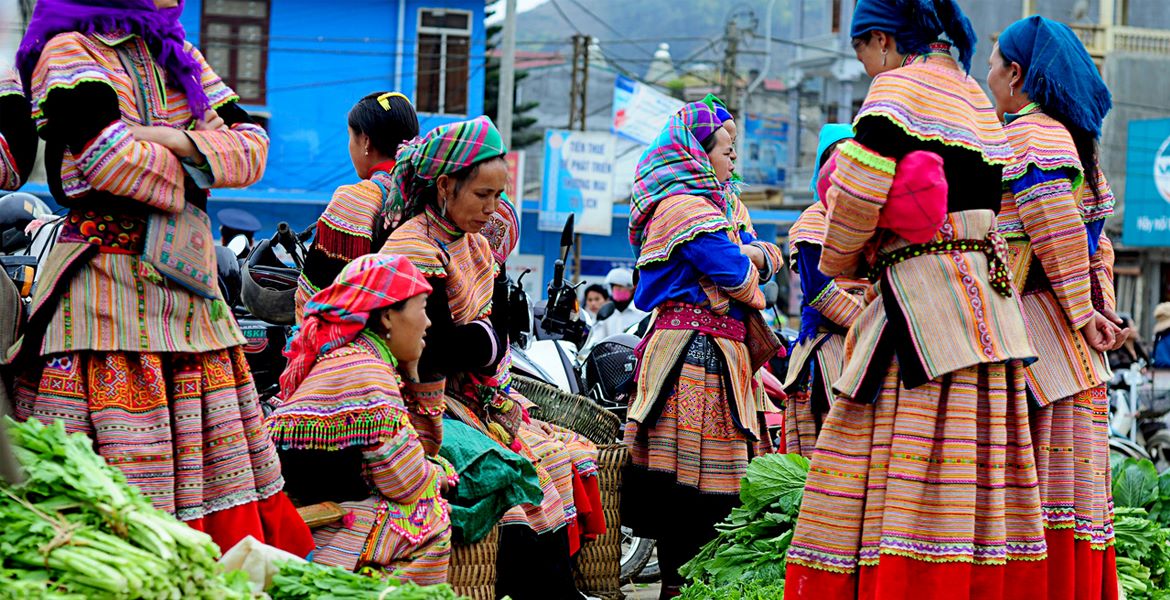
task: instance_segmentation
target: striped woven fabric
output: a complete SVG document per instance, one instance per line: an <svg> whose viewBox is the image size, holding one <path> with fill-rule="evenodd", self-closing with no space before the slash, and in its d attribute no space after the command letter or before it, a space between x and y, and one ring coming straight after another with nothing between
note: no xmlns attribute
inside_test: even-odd
<svg viewBox="0 0 1170 600"><path fill-rule="evenodd" d="M1111 273L1112 246L1107 239L1099 247L1098 256L1090 256L1086 230L1088 207L1083 203L1094 196L1082 179L1081 167L1071 135L1054 119L1038 111L1014 119L1005 127L1018 158L1005 172L1004 201L997 228L1008 237L1013 281L1024 293L1021 302L1030 339L1040 358L1025 370L1029 387L1041 407L1088 390L1108 380L1112 376L1104 355L1091 349L1078 329L1092 319L1097 305L1114 296ZM1112 212L1112 196L1101 176L1104 203L1091 209ZM1094 288L1100 291L1101 299L1094 302Z"/></svg>
<svg viewBox="0 0 1170 600"><path fill-rule="evenodd" d="M892 299L907 322L910 341L923 378L928 381L950 372L981 363L995 363L1013 359L1032 360L1037 355L1028 340L1017 300L997 293L990 288L987 255L954 251L942 254L927 254L909 259L887 269L881 283L886 293L875 297L859 317L849 335L846 353L851 358L836 386L839 392L851 398L860 390L876 353L878 340L886 325L886 298ZM994 226L996 217L990 209L949 213L939 233L942 240L984 239ZM882 249L889 252L910 243L900 238ZM926 382L911 378L907 371L905 385L912 386ZM830 225L830 237L835 230L836 223Z"/></svg>
<svg viewBox="0 0 1170 600"><path fill-rule="evenodd" d="M708 156L696 135L705 137L720 126L714 110L699 101L683 106L667 123L639 160L630 203L629 238L640 265L669 257L669 249L663 254L660 248L656 258L644 259L644 247L649 236L646 231L652 218L656 216L659 204L675 196L692 195L704 198L713 206L718 220L708 211L703 211L703 216L675 222L676 227L666 235L665 239L689 240L702 231L712 231L729 227L728 187L717 178Z"/></svg>
<svg viewBox="0 0 1170 600"><path fill-rule="evenodd" d="M145 352L199 352L217 350L244 344L245 340L222 301L205 299L169 282L156 283L145 273L141 257L123 254L99 253L64 284L63 290L45 299L55 304L40 350L42 355L83 350ZM49 263L68 258L67 248L86 245L58 243L47 259ZM37 296L53 294L52 279L45 277L37 287Z"/></svg>
<svg viewBox="0 0 1170 600"><path fill-rule="evenodd" d="M391 234L380 252L405 256L427 277L445 278L453 321L459 326L491 314L493 283L500 267L493 257L490 245L482 235L458 233L443 224L441 219L429 208L421 214L410 219Z"/></svg>
<svg viewBox="0 0 1170 600"><path fill-rule="evenodd" d="M832 185L827 193L829 209L827 214L820 270L829 277L854 276L858 270L861 251L876 233L878 218L894 179L895 163L848 139L839 146L837 165L831 176Z"/></svg>
<svg viewBox="0 0 1170 600"><path fill-rule="evenodd" d="M844 362L844 335L824 333L797 345L789 358L789 374L784 386L790 398L785 407L785 433L786 451L811 458L826 414L816 410L823 403L815 396L822 395L827 399L823 404L831 407L833 400L832 384L840 375Z"/></svg>
<svg viewBox="0 0 1170 600"><path fill-rule="evenodd" d="M642 361L643 365L653 364L656 369L675 371L678 375L664 401L658 419L652 422L631 415L625 430L624 443L630 450L630 464L652 471L674 473L677 483L709 494L737 494L748 463L754 455L770 449L768 435L758 436L761 426L754 402L747 405L731 395L739 391L725 387L726 365L746 358L727 353L726 340L693 332L657 331L654 336L673 333L687 333L683 355ZM757 443L746 437L740 423L750 426ZM639 388L646 368L640 365ZM645 357L657 357L648 346ZM640 388L637 397L644 398ZM725 364L724 356L732 357ZM750 388L745 397L751 398Z"/></svg>
<svg viewBox="0 0 1170 600"><path fill-rule="evenodd" d="M357 521L314 533L319 545L313 560L352 569L370 564L392 570L411 555L425 555L426 546L449 539L450 521L446 502L440 495L439 485L447 477L442 467L430 460L408 414L399 375L382 357L377 344L364 334L352 342L321 357L290 398L279 401L266 423L276 445L285 449L340 450L355 446L363 448L364 472L371 489L371 498L354 504ZM359 521L361 515L373 514L369 522Z"/></svg>
<svg viewBox="0 0 1170 600"><path fill-rule="evenodd" d="M128 482L146 495L155 507L188 521L274 495L283 488L279 462L263 421L257 396L242 350L237 348L199 354L167 354L121 352L64 354L45 359L39 380L21 380L14 401L17 419L62 420L69 432L82 432L94 439L96 451L125 474Z"/></svg>
<svg viewBox="0 0 1170 600"><path fill-rule="evenodd" d="M860 573L863 588L868 578L894 582L909 577L918 583L911 597L948 598L950 586L964 586L960 597L980 597L980 585L987 585L987 597L999 598L1001 586L1042 589L1042 581L1012 578L1012 569L988 571L967 581L927 575L943 563L1002 565L1046 558L1033 450L1028 429L1028 406L1018 363L987 364L960 370L911 391L901 387L897 361L889 367L879 400L873 405L838 400L832 407L818 442L788 558L788 583L825 585L823 598L836 598L829 590L854 590ZM906 564L890 557L913 558ZM1034 593L1012 597L1040 597Z"/></svg>
<svg viewBox="0 0 1170 600"><path fill-rule="evenodd" d="M122 120L109 126L83 149L66 152L61 169L62 184L67 196L78 197L92 190L99 190L134 199L171 212L183 205L184 171L178 158L162 146L132 140L127 125L144 125L142 114L147 114L151 125L186 129L194 120L183 92L165 86L165 74L152 59L144 42L136 36L121 37L96 34L67 33L56 36L47 44L35 71L31 87L33 115L41 129L48 124L41 108L49 92L58 88L71 88L83 82L107 83L117 93L123 113ZM250 185L262 177L268 149L268 136L261 127L239 122L226 131L192 132L193 140L207 159L216 187L236 187ZM203 83L214 108L239 99L208 66L199 52L188 44L187 49L203 66ZM137 72L130 74L123 69L117 48L128 50L133 56ZM143 94L146 106L138 106L138 93Z"/></svg>
<svg viewBox="0 0 1170 600"><path fill-rule="evenodd" d="M641 268L651 264L668 260L678 246L692 240L700 234L723 231L732 231L734 228L720 209L710 201L702 197L689 195L680 195L661 200L657 205L652 218L648 219L641 234L642 241L636 266Z"/></svg>
<svg viewBox="0 0 1170 600"><path fill-rule="evenodd" d="M109 85L118 95L123 119L109 126L83 149L65 153L61 170L65 194L76 198L94 189L134 199L152 207L173 211L183 208L185 175L179 160L168 150L156 144L134 141L127 126L144 123L140 111L148 114L151 124L185 129L194 121L183 93L165 86L165 73L158 68L141 38L68 33L55 36L46 46L31 83L35 117L40 128L48 124L41 107L49 91L91 81ZM120 350L140 352L203 352L244 343L243 339L222 302L201 299L182 288L165 283L131 257L103 254L89 261L72 243L58 243L45 261L50 278L42 278L34 299L34 318L50 318L36 313L53 310L43 349L45 353L78 350ZM196 144L207 158L216 186L243 186L261 178L268 151L268 137L259 126L240 122L227 130L198 133ZM237 100L235 94L207 67L200 54L188 44L188 48L203 66L203 84L214 107ZM134 57L135 72L127 74L117 53L120 48ZM57 302L63 284L69 292ZM105 207L85 207L100 212ZM146 105L139 106L139 93Z"/></svg>
<svg viewBox="0 0 1170 600"><path fill-rule="evenodd" d="M821 202L815 202L801 213L790 229L788 238L790 258L795 265L795 257L799 252L798 243L807 243L819 246L823 245L826 230L828 226L826 204Z"/></svg>
<svg viewBox="0 0 1170 600"><path fill-rule="evenodd" d="M384 189L391 185L389 174L383 171L376 171L369 180L338 187L326 208L317 221L313 249L322 252L326 257L348 262L360 256L379 251L373 245L375 221L379 216L384 204ZM298 323L302 320L304 305L312 295L319 291L303 272L299 277L295 301Z"/></svg>
<svg viewBox="0 0 1170 600"><path fill-rule="evenodd" d="M1031 414L1031 429L1037 457L1037 470L1041 488L1042 512L1046 529L1073 529L1075 539L1089 543L1094 550L1104 550L1114 539L1110 464L1109 460L1108 395L1106 386L1097 386Z"/></svg>
<svg viewBox="0 0 1170 600"><path fill-rule="evenodd" d="M1045 406L1090 389L1108 381L1112 378L1106 355L1091 348L1081 333L1070 328L1064 312L1052 292L1039 292L1023 295L1019 301L1025 317L1027 333L1030 342L1039 358L1025 369L1029 389L1040 406Z"/></svg>
<svg viewBox="0 0 1170 600"><path fill-rule="evenodd" d="M1095 281L1094 289L1099 291L1101 295L1099 308L1102 307L1116 311L1116 292L1114 284L1114 268L1115 254L1112 242L1103 232L1099 243L1098 250L1090 259L1091 267ZM1093 302L1097 307L1097 300Z"/></svg>
<svg viewBox="0 0 1170 600"><path fill-rule="evenodd" d="M1012 151L1006 140L994 108L975 79L963 73L953 58L945 54L933 53L914 58L905 66L878 75L870 85L866 98L854 122L868 116L879 116L887 118L912 136L920 139L968 149L978 152L988 164L1008 164L1012 158Z"/></svg>
<svg viewBox="0 0 1170 600"><path fill-rule="evenodd" d="M340 503L347 513L348 528L340 522L313 530L313 537L318 547L312 557L313 562L353 570L360 567L371 567L421 585L446 584L451 552L451 530L449 517L424 540L414 542L404 536L396 535L393 529L380 526L391 512L387 501L372 498L364 500Z"/></svg>
<svg viewBox="0 0 1170 600"><path fill-rule="evenodd" d="M809 305L831 321L841 327L850 328L866 305L864 291L870 286L864 281L841 278L840 285L836 279L832 281L817 296L809 301Z"/></svg>

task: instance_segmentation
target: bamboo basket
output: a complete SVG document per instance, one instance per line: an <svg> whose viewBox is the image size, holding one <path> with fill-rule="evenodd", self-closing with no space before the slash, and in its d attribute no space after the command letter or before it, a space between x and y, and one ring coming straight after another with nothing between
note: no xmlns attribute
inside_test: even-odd
<svg viewBox="0 0 1170 600"><path fill-rule="evenodd" d="M606 534L583 546L576 560L576 583L578 588L606 600L622 599L620 576L621 540L619 507L622 469L628 454L627 448L618 441L623 424L619 418L586 397L569 393L544 383L520 376L513 376L513 388L540 408L532 416L583 435L598 446L598 481L603 512L606 523Z"/></svg>
<svg viewBox="0 0 1170 600"><path fill-rule="evenodd" d="M539 407L532 415L539 419L568 429L584 436L599 446L614 444L619 438L623 424L619 418L588 398L583 396L569 393L548 384L522 376L514 375L512 381L512 388Z"/></svg>
<svg viewBox="0 0 1170 600"><path fill-rule="evenodd" d="M457 595L475 600L496 600L495 587L497 576L497 565L499 534L498 524L483 540L473 544L453 543L448 576L448 581Z"/></svg>

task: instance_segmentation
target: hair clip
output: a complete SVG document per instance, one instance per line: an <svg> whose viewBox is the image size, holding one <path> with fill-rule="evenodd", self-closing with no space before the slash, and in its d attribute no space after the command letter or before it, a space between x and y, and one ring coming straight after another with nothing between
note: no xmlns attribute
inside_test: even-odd
<svg viewBox="0 0 1170 600"><path fill-rule="evenodd" d="M389 100L394 97L400 97L406 101L409 105L410 101L409 98L400 92L387 92L378 97L377 101L384 110L390 110L390 105Z"/></svg>

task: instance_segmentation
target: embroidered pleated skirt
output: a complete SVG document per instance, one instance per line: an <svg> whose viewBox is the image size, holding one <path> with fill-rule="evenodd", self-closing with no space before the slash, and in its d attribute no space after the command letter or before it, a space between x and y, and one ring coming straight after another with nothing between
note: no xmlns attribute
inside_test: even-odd
<svg viewBox="0 0 1170 600"><path fill-rule="evenodd" d="M1042 513L1048 547L1049 600L1115 600L1118 595L1117 574L1114 547L1113 511L1108 438L1109 399L1106 386L1099 386L1033 411L1030 416L1041 493Z"/></svg>
<svg viewBox="0 0 1170 600"><path fill-rule="evenodd" d="M643 424L630 420L625 429L624 442L630 451L630 460L624 471L621 501L622 524L631 528L635 535L657 539L664 580L667 585L679 585L676 570L716 535L714 525L724 519L739 502L738 494L741 480L753 456L772 451L768 435L761 435L757 442L744 433L739 418L761 420L758 413L744 416L736 415L730 400L729 367L748 368L742 365L729 365L711 335L694 334L681 357L646 355L650 365L641 369L675 370L678 374L673 384L664 387L651 415Z"/></svg>
<svg viewBox="0 0 1170 600"><path fill-rule="evenodd" d="M800 343L790 356L789 379L785 388L788 398L785 405L784 438L786 452L811 457L824 419L832 402L832 383L841 372L844 360L844 336L831 333L805 341L812 347L803 350Z"/></svg>
<svg viewBox="0 0 1170 600"><path fill-rule="evenodd" d="M907 391L900 382L898 362L894 359L873 405L839 398L829 411L816 448L788 561L785 598L792 599L841 599L1032 600L1046 594L1045 538L1041 527L1039 494L1022 369L1016 361L964 368Z"/></svg>
<svg viewBox="0 0 1170 600"><path fill-rule="evenodd" d="M62 420L67 430L90 436L98 453L124 473L128 482L142 492L156 508L167 511L196 529L207 532L224 551L247 536L305 557L315 547L308 529L284 493L279 461L264 423L257 394L241 347L195 354L183 353L75 352L40 358L41 371L18 381L14 407L18 419Z"/></svg>

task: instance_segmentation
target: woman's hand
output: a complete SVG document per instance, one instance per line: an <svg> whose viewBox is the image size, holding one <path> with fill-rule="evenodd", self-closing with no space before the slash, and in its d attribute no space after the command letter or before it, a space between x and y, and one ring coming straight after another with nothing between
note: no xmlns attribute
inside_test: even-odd
<svg viewBox="0 0 1170 600"><path fill-rule="evenodd" d="M741 246L741 252L750 259L754 266L759 270L765 269L767 265L765 253L760 248L754 245L749 244L747 245Z"/></svg>
<svg viewBox="0 0 1170 600"><path fill-rule="evenodd" d="M1117 350L1121 348L1133 334L1133 328L1127 325L1125 321L1111 309L1105 308L1099 311L1106 319L1118 326L1119 330L1115 344L1110 350Z"/></svg>
<svg viewBox="0 0 1170 600"><path fill-rule="evenodd" d="M1093 318L1080 330L1088 343L1093 349L1102 352L1110 351L1115 348L1118 339L1125 340L1121 336L1122 331L1118 325L1109 320L1106 316L1099 312L1095 312Z"/></svg>
<svg viewBox="0 0 1170 600"><path fill-rule="evenodd" d="M193 128L197 131L215 131L228 129L224 121L215 110L209 109L202 119L196 121Z"/></svg>
<svg viewBox="0 0 1170 600"><path fill-rule="evenodd" d="M201 165L205 162L205 158L198 150L193 141L182 131L164 126L135 126L131 125L130 130L135 140L155 143L163 146L179 157L189 159L197 165Z"/></svg>

